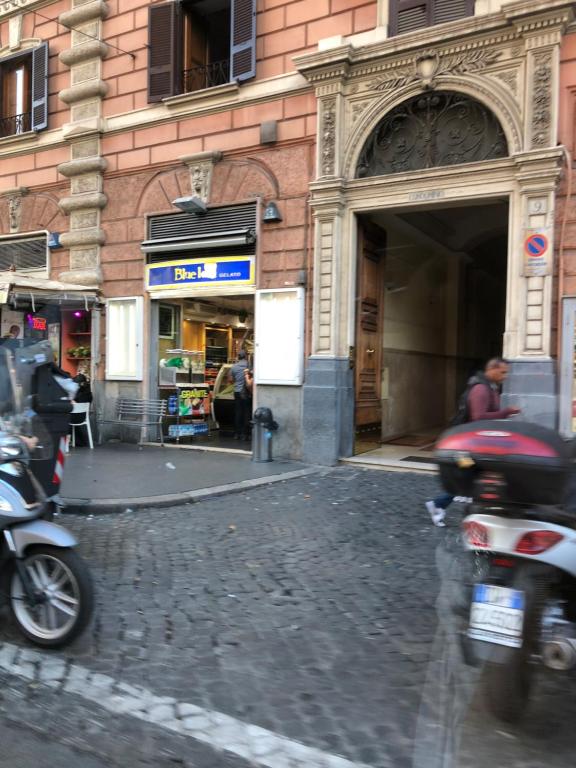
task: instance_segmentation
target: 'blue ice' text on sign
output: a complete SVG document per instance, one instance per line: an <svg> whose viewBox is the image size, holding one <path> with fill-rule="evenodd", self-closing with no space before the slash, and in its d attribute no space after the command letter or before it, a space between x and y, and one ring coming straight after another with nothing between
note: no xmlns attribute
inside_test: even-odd
<svg viewBox="0 0 576 768"><path fill-rule="evenodd" d="M254 285L254 262L253 257L215 257L203 259L192 259L147 265L147 288L151 291L161 289L176 289L182 286L203 285Z"/></svg>

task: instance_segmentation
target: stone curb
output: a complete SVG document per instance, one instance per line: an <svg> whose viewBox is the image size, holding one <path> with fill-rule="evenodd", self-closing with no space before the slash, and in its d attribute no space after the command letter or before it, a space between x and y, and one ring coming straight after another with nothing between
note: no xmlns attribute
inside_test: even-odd
<svg viewBox="0 0 576 768"><path fill-rule="evenodd" d="M228 484L190 491L184 491L179 493L122 499L85 499L63 498L64 514L96 514L119 513L127 511L155 507L161 508L193 503L229 494L237 493L287 480L295 479L328 471L326 467L315 467L280 474L240 481Z"/></svg>

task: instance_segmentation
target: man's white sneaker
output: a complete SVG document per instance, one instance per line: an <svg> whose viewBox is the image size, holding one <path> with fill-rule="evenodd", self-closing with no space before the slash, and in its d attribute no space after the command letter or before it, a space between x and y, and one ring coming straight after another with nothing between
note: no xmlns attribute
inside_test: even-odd
<svg viewBox="0 0 576 768"><path fill-rule="evenodd" d="M445 527L446 525L444 519L446 514L445 510L438 509L436 515L433 519L434 525L438 527Z"/></svg>
<svg viewBox="0 0 576 768"><path fill-rule="evenodd" d="M433 500L430 500L425 503L425 506L429 514L434 525L438 527L445 527L444 517L446 513L444 509L438 508L435 505Z"/></svg>

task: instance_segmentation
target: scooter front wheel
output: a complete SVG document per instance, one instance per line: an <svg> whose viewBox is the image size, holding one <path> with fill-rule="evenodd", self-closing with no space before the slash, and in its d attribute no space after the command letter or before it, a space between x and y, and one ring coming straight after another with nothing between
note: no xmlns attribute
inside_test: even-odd
<svg viewBox="0 0 576 768"><path fill-rule="evenodd" d="M92 581L88 569L80 556L72 550L48 546L38 546L28 550L22 562L39 597L38 601L31 601L26 594L24 587L16 569L11 571L9 587L10 606L13 617L21 632L32 642L43 647L58 647L68 644L84 630L91 619L94 601Z"/></svg>

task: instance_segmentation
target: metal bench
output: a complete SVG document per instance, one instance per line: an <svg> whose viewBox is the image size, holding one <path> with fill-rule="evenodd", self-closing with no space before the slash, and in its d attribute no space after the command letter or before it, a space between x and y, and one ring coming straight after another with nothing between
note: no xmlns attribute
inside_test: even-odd
<svg viewBox="0 0 576 768"><path fill-rule="evenodd" d="M154 427L159 431L161 445L164 446L163 420L166 414L167 400L150 400L131 398L120 398L115 401L114 418L109 419L99 418L98 424L117 424L128 427L134 427L142 430L146 427ZM102 443L102 435L100 431L99 442ZM140 443L143 441L141 436Z"/></svg>

